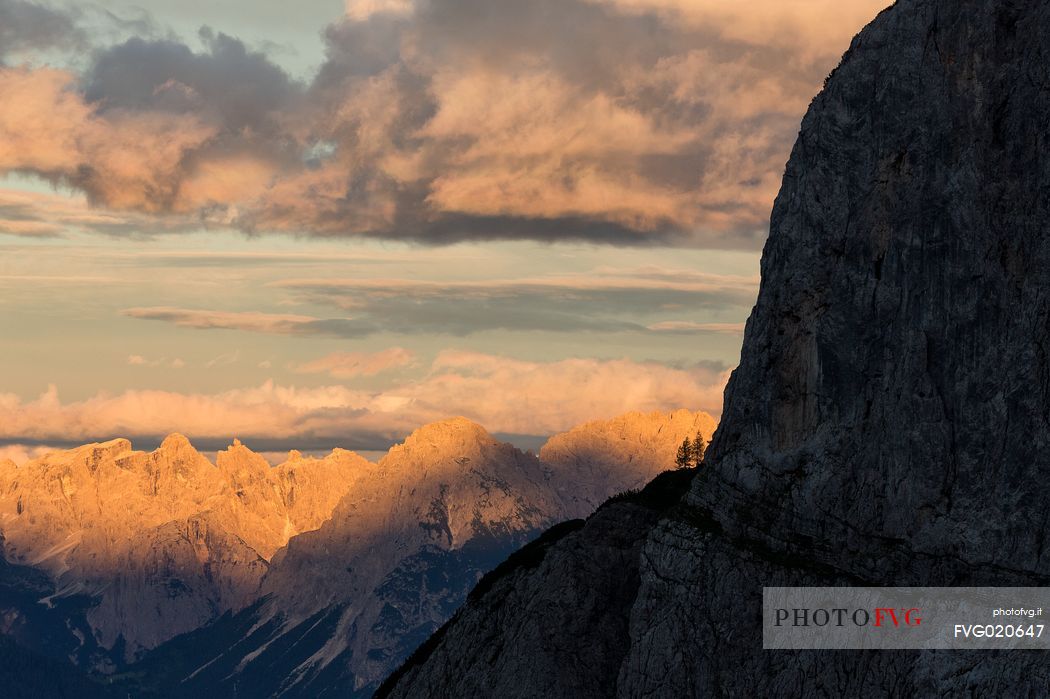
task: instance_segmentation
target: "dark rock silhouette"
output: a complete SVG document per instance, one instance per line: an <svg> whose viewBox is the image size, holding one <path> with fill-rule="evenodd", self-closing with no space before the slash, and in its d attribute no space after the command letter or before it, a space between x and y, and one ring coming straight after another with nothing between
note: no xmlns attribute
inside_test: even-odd
<svg viewBox="0 0 1050 699"><path fill-rule="evenodd" d="M382 687L380 696L623 697L831 695L836 696L1045 696L1050 666L1035 652L763 652L760 614L763 585L1050 585L1050 554L1046 551L1050 497L1050 175L1046 125L1050 119L1050 3L1001 0L900 0L858 35L806 115L773 211L760 296L747 327L741 363L728 386L724 416L702 470L674 505L642 495L607 505L581 528L548 545L539 563L507 571L467 605Z"/></svg>

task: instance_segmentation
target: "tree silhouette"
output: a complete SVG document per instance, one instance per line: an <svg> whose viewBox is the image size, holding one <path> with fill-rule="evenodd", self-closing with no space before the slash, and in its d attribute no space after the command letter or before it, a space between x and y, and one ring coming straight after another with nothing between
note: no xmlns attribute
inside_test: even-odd
<svg viewBox="0 0 1050 699"><path fill-rule="evenodd" d="M678 449L675 460L676 465L680 468L687 468L691 466L693 457L692 452L692 444L688 437L686 437Z"/></svg>
<svg viewBox="0 0 1050 699"><path fill-rule="evenodd" d="M698 432L690 448L691 456L691 465L694 467L699 467L703 462L706 450L707 444L702 435Z"/></svg>

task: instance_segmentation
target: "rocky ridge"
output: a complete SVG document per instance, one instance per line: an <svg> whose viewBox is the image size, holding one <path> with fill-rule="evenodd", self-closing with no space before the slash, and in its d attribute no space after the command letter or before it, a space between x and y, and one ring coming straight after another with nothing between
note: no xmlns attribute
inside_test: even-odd
<svg viewBox="0 0 1050 699"><path fill-rule="evenodd" d="M1046 585L1050 580L1046 540L1050 499L1050 372L1045 343L1050 324L1050 283L1047 279L1050 163L1044 156L1050 97L1044 73L1050 58L1050 5L1002 0L897 0L857 37L803 121L772 215L759 299L747 326L741 362L727 388L723 418L703 469L651 523L637 521L653 510L640 495L607 505L583 527L547 544L528 566L514 566L475 598L384 685L378 696L421 697L795 696L1040 696L1050 684L1050 670L1038 654L916 651L870 653L762 651L761 586L836 585ZM565 598L590 597L586 605L544 606L550 590ZM618 613L588 617L606 606Z"/></svg>

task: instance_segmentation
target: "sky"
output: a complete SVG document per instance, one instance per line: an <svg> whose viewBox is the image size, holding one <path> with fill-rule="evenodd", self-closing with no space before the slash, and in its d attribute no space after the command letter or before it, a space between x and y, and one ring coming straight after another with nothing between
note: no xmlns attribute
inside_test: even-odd
<svg viewBox="0 0 1050 699"><path fill-rule="evenodd" d="M23 460L44 449L124 436L147 448L171 431L183 432L204 448L218 448L236 437L263 451L385 448L426 422L462 414L524 446L583 422L635 410L695 409L720 414L723 387L738 359L745 322L758 292L759 259L773 202L802 114L857 32L887 1L761 0L348 0L261 0L58 3L0 0L0 456Z"/></svg>

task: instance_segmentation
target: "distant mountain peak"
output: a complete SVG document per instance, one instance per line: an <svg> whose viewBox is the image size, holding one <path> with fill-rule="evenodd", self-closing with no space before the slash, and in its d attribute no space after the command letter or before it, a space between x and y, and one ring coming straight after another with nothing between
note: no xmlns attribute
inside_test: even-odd
<svg viewBox="0 0 1050 699"><path fill-rule="evenodd" d="M457 416L427 424L417 429L408 436L404 443L408 444L422 440L444 437L458 437L473 438L488 441L496 441L488 431L481 425L465 417Z"/></svg>
<svg viewBox="0 0 1050 699"><path fill-rule="evenodd" d="M394 445L379 462L382 467L387 468L405 465L409 463L425 463L431 467L440 467L447 462L454 462L460 466L465 462L457 460L476 458L481 450L502 449L514 449L511 445L498 441L482 426L464 417L455 417L425 425L414 431L400 444Z"/></svg>
<svg viewBox="0 0 1050 699"><path fill-rule="evenodd" d="M163 440L157 451L170 452L174 452L186 450L191 450L196 451L189 439L185 435L178 433L171 433Z"/></svg>

